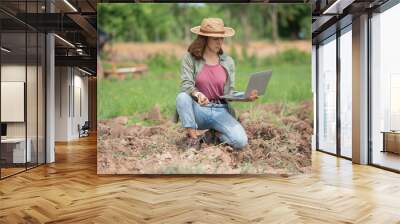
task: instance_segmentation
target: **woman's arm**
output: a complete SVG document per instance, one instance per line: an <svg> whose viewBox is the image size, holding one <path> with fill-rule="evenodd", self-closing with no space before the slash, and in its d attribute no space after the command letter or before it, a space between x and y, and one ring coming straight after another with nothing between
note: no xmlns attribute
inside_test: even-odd
<svg viewBox="0 0 400 224"><path fill-rule="evenodd" d="M235 89L235 64L234 60L230 57L229 58L231 67L230 65L230 79L229 94L233 94L232 93Z"/></svg>
<svg viewBox="0 0 400 224"><path fill-rule="evenodd" d="M196 97L198 103L202 105L204 104L208 104L209 101L208 98L195 87L195 82L194 78L195 74L195 70L194 59L193 60L190 54L191 53L186 53L183 58L182 60L181 69L181 91L186 93L192 96Z"/></svg>
<svg viewBox="0 0 400 224"><path fill-rule="evenodd" d="M181 91L184 92L189 93L187 94L192 95L198 92L198 90L195 86L194 74L195 72L194 61L191 57L190 53L186 53L183 58L182 60L181 67Z"/></svg>
<svg viewBox="0 0 400 224"><path fill-rule="evenodd" d="M231 58L230 57L231 63L230 62L231 66L231 77L230 90L231 95L233 91L234 91L235 81L235 64L233 59ZM251 94L249 98L249 101L255 101L253 100L258 99L258 95L257 90L253 90L252 92L251 90Z"/></svg>

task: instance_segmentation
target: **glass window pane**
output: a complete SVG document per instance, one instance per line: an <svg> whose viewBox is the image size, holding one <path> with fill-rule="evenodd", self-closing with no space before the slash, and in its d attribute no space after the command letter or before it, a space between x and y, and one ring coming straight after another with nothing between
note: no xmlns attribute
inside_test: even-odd
<svg viewBox="0 0 400 224"><path fill-rule="evenodd" d="M400 170L400 113L399 109L400 83L400 65L398 55L400 51L400 46L398 42L400 38L400 32L393 27L398 27L398 21L400 21L400 3L384 12L373 16L371 20L372 39L372 78L371 82L372 88L372 100L371 98L372 109L371 113L372 119L372 163L393 169Z"/></svg>
<svg viewBox="0 0 400 224"><path fill-rule="evenodd" d="M26 84L26 32L15 33L11 32L4 33L1 34L1 48L7 50L1 50L1 109L1 122L2 126L1 154L2 178L25 170L26 161L30 161L30 151L29 144L26 144L25 98ZM29 150L25 150L27 146Z"/></svg>
<svg viewBox="0 0 400 224"><path fill-rule="evenodd" d="M17 20L5 13L0 12L0 32L1 58L0 62L1 70L1 85L2 101L1 106L2 140L0 146L0 168L1 178L8 176L45 162L45 71L44 67L45 63L45 35L21 22L27 14L33 17L28 17L34 25L37 21L32 20L39 18L35 14L45 12L45 0L38 1L0 1L0 7L21 20Z"/></svg>
<svg viewBox="0 0 400 224"><path fill-rule="evenodd" d="M351 158L352 156L352 92L352 34L351 30L341 35L340 40L340 70L340 109L341 131L341 145L340 149L343 156Z"/></svg>
<svg viewBox="0 0 400 224"><path fill-rule="evenodd" d="M42 164L45 163L45 61L46 57L45 48L45 35L39 32L38 39L39 37L38 44L38 62L39 60L38 67L38 164Z"/></svg>
<svg viewBox="0 0 400 224"><path fill-rule="evenodd" d="M324 44L319 46L318 51L318 121L319 119L318 128L318 149L332 153L336 153L336 44L335 37L332 37L332 40Z"/></svg>
<svg viewBox="0 0 400 224"><path fill-rule="evenodd" d="M37 50L38 42L38 37L36 32L27 32L27 44L28 52L27 70L27 93L26 97L27 109L27 141L29 145L31 153L30 154L30 159L27 165L28 168L33 167L37 165L37 156L38 158L37 149L37 134L38 130L37 117L38 113L37 112L37 89L37 76L38 70L37 66L38 60L38 48Z"/></svg>

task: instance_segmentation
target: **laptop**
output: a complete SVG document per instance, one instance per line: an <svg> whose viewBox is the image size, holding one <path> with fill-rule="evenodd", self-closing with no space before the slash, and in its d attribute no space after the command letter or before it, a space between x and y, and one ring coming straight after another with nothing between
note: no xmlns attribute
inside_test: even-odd
<svg viewBox="0 0 400 224"><path fill-rule="evenodd" d="M229 95L225 95L220 97L221 98L230 101L248 101L252 91L257 89L257 95L260 96L264 94L266 89L266 87L272 75L272 71L263 71L265 72L261 72L255 73L251 76L247 86L246 92L238 92L236 91Z"/></svg>

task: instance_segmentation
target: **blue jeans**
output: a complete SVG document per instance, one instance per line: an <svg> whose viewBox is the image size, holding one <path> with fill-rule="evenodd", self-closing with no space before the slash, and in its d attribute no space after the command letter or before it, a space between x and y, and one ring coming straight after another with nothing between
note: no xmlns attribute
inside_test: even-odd
<svg viewBox="0 0 400 224"><path fill-rule="evenodd" d="M177 111L181 120L182 127L186 128L190 128L202 130L209 129L213 129L221 133L220 141L228 144L236 149L240 149L246 146L248 142L248 139L244 129L240 123L228 112L226 104L218 104L210 103L204 106L201 106L196 102L185 92L178 93L176 100L176 105Z"/></svg>

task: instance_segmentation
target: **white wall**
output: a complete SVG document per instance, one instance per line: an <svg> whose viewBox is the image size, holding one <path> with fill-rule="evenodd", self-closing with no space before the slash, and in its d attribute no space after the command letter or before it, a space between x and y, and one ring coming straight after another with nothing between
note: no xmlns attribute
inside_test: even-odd
<svg viewBox="0 0 400 224"><path fill-rule="evenodd" d="M25 82L25 76L26 72L25 69L26 69L25 65L13 65L7 64L9 65L2 65L1 68L1 75L2 81L20 81Z"/></svg>
<svg viewBox="0 0 400 224"><path fill-rule="evenodd" d="M55 141L70 141L79 138L78 128L78 124L83 125L88 119L88 78L82 75L84 74L75 68L69 67L56 67L56 75L55 108L56 130ZM79 105L81 105L81 112L80 114Z"/></svg>
<svg viewBox="0 0 400 224"><path fill-rule="evenodd" d="M68 102L69 98L68 93L68 89L70 81L69 73L69 69L66 67L56 67L55 70L55 141L68 141L68 127L69 129L68 120L69 115L68 110L69 106Z"/></svg>
<svg viewBox="0 0 400 224"><path fill-rule="evenodd" d="M74 105L74 108L72 108L72 115L73 119L71 120L72 124L71 127L72 125L71 135L75 137L73 138L78 138L79 133L77 128L78 124L83 125L85 121L88 121L88 79L87 77L83 77L81 72L77 70L75 70L74 73L74 83L73 81L74 90L72 98L74 101L72 105Z"/></svg>

